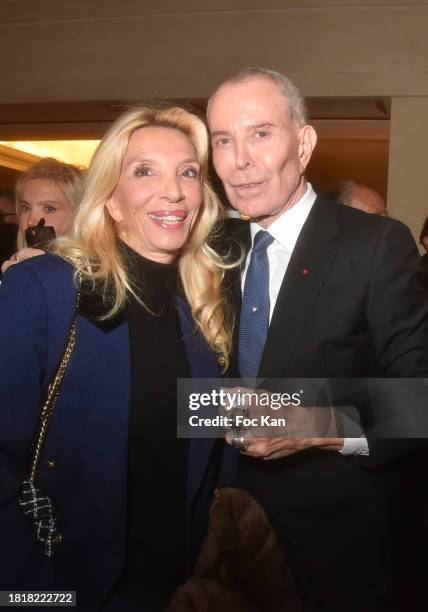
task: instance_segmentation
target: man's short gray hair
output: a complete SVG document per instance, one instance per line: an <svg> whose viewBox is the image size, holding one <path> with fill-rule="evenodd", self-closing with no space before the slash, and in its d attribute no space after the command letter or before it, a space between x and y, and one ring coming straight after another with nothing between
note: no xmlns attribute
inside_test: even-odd
<svg viewBox="0 0 428 612"><path fill-rule="evenodd" d="M278 72L271 69L260 67L247 67L239 71L224 81L210 97L208 103L208 110L212 100L219 89L226 84L236 84L245 82L259 77L268 79L276 85L286 102L286 108L295 124L300 128L307 124L307 109L304 98L296 84L288 77Z"/></svg>

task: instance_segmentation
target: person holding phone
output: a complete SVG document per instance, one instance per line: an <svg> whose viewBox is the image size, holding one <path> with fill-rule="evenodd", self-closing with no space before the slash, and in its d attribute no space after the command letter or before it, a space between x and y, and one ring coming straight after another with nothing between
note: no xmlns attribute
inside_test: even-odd
<svg viewBox="0 0 428 612"><path fill-rule="evenodd" d="M71 229L73 219L82 185L82 170L71 164L64 163L49 157L41 160L18 178L15 188L16 211L18 220L17 251L10 259L5 261L2 266L3 273L12 265L33 256L43 254L43 247L56 237L66 235Z"/></svg>

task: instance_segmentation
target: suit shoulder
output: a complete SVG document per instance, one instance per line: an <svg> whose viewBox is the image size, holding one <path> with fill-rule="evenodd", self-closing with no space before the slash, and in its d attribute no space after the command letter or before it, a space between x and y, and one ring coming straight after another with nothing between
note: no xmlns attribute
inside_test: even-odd
<svg viewBox="0 0 428 612"><path fill-rule="evenodd" d="M408 227L402 222L397 219L367 213L363 211L340 204L336 203L339 222L344 229L348 229L354 234L362 234L369 236L377 237L381 234L388 232L411 235Z"/></svg>

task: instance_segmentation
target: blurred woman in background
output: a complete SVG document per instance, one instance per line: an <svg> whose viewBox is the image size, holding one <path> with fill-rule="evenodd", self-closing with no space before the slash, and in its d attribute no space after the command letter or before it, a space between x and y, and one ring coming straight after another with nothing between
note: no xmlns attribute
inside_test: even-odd
<svg viewBox="0 0 428 612"><path fill-rule="evenodd" d="M82 171L74 165L61 162L53 158L43 158L31 168L19 176L15 188L16 215L18 219L17 252L1 266L4 273L13 263L44 253L41 249L28 248L26 236L26 230L40 225L53 228L50 236L63 236L70 232L73 220L81 192L82 182Z"/></svg>

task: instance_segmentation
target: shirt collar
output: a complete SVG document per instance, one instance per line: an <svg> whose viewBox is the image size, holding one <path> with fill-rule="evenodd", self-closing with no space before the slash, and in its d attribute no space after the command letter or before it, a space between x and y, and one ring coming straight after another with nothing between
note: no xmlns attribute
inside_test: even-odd
<svg viewBox="0 0 428 612"><path fill-rule="evenodd" d="M296 243L301 230L312 208L317 196L310 183L307 183L307 190L300 200L287 210L269 226L268 231L274 238L278 242L288 250L292 252ZM252 244L255 234L262 228L257 222L251 222L250 225Z"/></svg>

